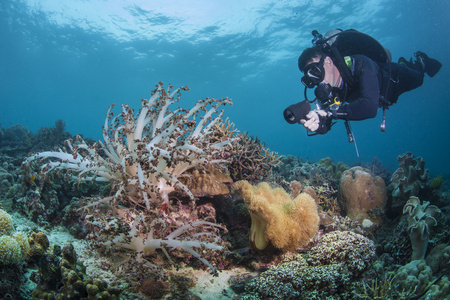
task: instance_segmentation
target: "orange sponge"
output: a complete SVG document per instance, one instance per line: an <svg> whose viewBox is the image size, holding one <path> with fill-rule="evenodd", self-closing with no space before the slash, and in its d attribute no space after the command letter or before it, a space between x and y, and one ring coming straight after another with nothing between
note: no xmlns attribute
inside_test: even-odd
<svg viewBox="0 0 450 300"><path fill-rule="evenodd" d="M271 242L276 248L287 251L293 250L306 243L317 233L319 224L319 219L317 207L313 198L309 195L305 193L301 193L293 201L286 191L281 188L271 188L269 184L264 182L254 186L244 180L233 183L232 191L240 194L243 198L252 220L250 239L258 249L262 250Z"/></svg>

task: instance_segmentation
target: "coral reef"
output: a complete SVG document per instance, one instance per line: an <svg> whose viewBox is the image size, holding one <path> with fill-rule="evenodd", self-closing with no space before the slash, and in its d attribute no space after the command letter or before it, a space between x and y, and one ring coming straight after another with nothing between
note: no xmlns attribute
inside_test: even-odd
<svg viewBox="0 0 450 300"><path fill-rule="evenodd" d="M311 265L320 265L344 263L347 269L351 271L354 275L360 273L366 270L370 265L375 256L375 246L373 241L359 234L349 231L333 231L322 236L319 244L312 248L308 254L308 260Z"/></svg>
<svg viewBox="0 0 450 300"><path fill-rule="evenodd" d="M394 284L396 285L396 290L407 296L406 299L412 299L417 298L418 295L424 296L424 299L447 299L450 292L450 282L447 277L443 277L439 282L434 282L434 278L431 269L424 260L414 260L404 266L400 267L396 273L394 280Z"/></svg>
<svg viewBox="0 0 450 300"><path fill-rule="evenodd" d="M69 178L76 178L78 183L93 181L109 183L110 195L99 199L92 197L83 200L80 216L90 232L86 237L95 240L100 247L115 245L119 248L131 249L138 252L137 259L154 268L153 264L143 260L142 256L150 256L159 248L170 261L166 248L185 250L188 254L197 258L212 270L216 269L201 255L192 248L206 248L202 253L208 253L207 249L225 250L225 242L221 241L218 236L220 225L215 224L215 211L208 211L203 214L214 222L198 219L202 212L195 204L196 195L206 196L213 192L210 183L221 183L216 179L220 176L211 169L225 169L232 138L228 136L217 141L216 125L220 122L223 111L218 111L219 106L232 103L229 98L200 100L189 110L181 108L171 111L169 107L179 101L182 91L188 91L187 86L172 90L172 85L165 89L160 81L149 100L142 100L142 106L137 116L128 105L122 105L122 114L113 118L113 106L109 107L103 130L103 141L90 145L79 137L74 141L70 140L66 142L67 148L61 148L56 151L46 151L32 155L24 161L24 168L29 167L37 160L44 163L41 169L43 173L49 175L60 170ZM179 201L176 206L170 197L177 199L185 197L191 199L188 204Z"/></svg>
<svg viewBox="0 0 450 300"><path fill-rule="evenodd" d="M302 158L295 157L291 155L281 156L281 163L274 169L278 174L278 176L289 182L294 181L295 180L305 185L321 185L326 181L333 185L339 181L343 172L349 168L348 166L341 162L334 164L330 158L322 158L319 162L313 163L307 161L303 162Z"/></svg>
<svg viewBox="0 0 450 300"><path fill-rule="evenodd" d="M380 177L371 175L370 170L360 167L353 167L343 173L340 181L339 194L338 198L345 212L350 219L355 220L362 223L366 219L378 224L381 222L381 216L371 212L381 211L382 212L385 206L387 198L386 186L383 179Z"/></svg>
<svg viewBox="0 0 450 300"><path fill-rule="evenodd" d="M413 249L411 260L424 259L426 252L431 232L431 227L437 225L436 216L440 213L440 209L436 206L432 205L428 202L424 202L420 205L420 199L414 196L411 196L403 208L403 214L407 214L408 226L408 230L410 234L411 241Z"/></svg>
<svg viewBox="0 0 450 300"><path fill-rule="evenodd" d="M40 257L40 255L42 255L48 250L49 246L49 242L47 237L45 233L41 232L33 232L28 239L28 242L30 246L29 250L27 252L27 256L28 260L32 260L33 257Z"/></svg>
<svg viewBox="0 0 450 300"><path fill-rule="evenodd" d="M54 127L43 127L39 129L33 137L37 142L32 147L31 151L41 151L44 149L59 147L63 146L65 140L72 138L71 134L65 130L65 122L62 120L57 120Z"/></svg>
<svg viewBox="0 0 450 300"><path fill-rule="evenodd" d="M285 255L284 260L279 264L270 268L254 278L246 285L246 291L238 299L329 299L326 297L336 297L336 299L351 299L353 286L355 282L367 268L369 268L375 255L375 248L373 242L363 236L350 232L337 232L328 233L323 236L320 243L310 249L311 255Z"/></svg>
<svg viewBox="0 0 450 300"><path fill-rule="evenodd" d="M450 200L445 173L429 182L423 160L408 153L399 156L400 168L391 178L376 158L371 163L358 162L361 167L351 168L341 162L335 163L328 156L314 163L295 156L281 156L269 150L263 142L247 133L241 134L228 119L223 122L220 107L232 103L229 99L202 99L190 109L176 108L183 89L165 88L160 82L148 100L143 100L138 113L125 104L118 115L113 115L113 106L108 110L101 143L64 131L64 121L58 120L53 128L43 128L34 135L21 125L0 130L0 209L0 256L0 298L11 299L187 299L391 299L447 299L450 292L448 273L450 266L449 225ZM384 215L383 188L378 186L379 176L389 185L389 206ZM29 155L23 164L23 156L30 151L45 151Z"/></svg>
<svg viewBox="0 0 450 300"><path fill-rule="evenodd" d="M22 125L15 125L5 129L0 129L0 152L2 153L18 159L17 162L22 161L24 156L25 156L31 151L40 151L44 149L49 149L58 146L62 146L65 140L71 137L71 134L65 131L65 123L61 120L57 120L55 123L55 127L44 127L38 130L36 134L31 133L27 128Z"/></svg>
<svg viewBox="0 0 450 300"><path fill-rule="evenodd" d="M22 158L27 155L33 145L33 136L31 132L25 127L21 125L14 125L2 131L0 142L0 148L3 154L11 156L18 156Z"/></svg>
<svg viewBox="0 0 450 300"><path fill-rule="evenodd" d="M319 218L315 201L309 194L302 193L292 200L288 193L281 188L272 188L265 181L253 187L248 181L239 181L233 184L232 189L235 192L241 194L250 213L252 221L250 239L257 249L261 250L265 248L269 242L278 249L287 250L293 250L306 243L318 232Z"/></svg>
<svg viewBox="0 0 450 300"><path fill-rule="evenodd" d="M6 193L7 193L14 183L14 179L13 175L2 167L0 165L0 199L5 198Z"/></svg>
<svg viewBox="0 0 450 300"><path fill-rule="evenodd" d="M25 258L25 253L23 253L22 248L23 248L15 238L11 236L3 235L4 236L0 236L0 262L6 265L11 264L13 264L19 262Z"/></svg>
<svg viewBox="0 0 450 300"><path fill-rule="evenodd" d="M69 244L62 248L56 245L53 249L52 254L46 251L41 253L34 253L29 256L29 260L36 263L39 268L37 272L33 272L30 279L37 284L32 294L33 299L106 299L110 300L119 299L124 287L117 283L113 283L109 285L104 281L100 279L93 279L85 274L85 268L82 263L78 261L73 245ZM45 236L41 234L41 239ZM48 241L47 237L44 238Z"/></svg>

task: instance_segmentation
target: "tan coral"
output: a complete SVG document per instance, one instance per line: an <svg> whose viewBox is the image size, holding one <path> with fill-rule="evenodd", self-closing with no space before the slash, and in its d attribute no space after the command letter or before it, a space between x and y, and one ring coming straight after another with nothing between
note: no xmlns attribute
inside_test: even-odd
<svg viewBox="0 0 450 300"><path fill-rule="evenodd" d="M29 238L28 241L30 247L27 251L27 255L28 259L32 258L33 257L39 256L46 252L49 247L49 241L45 233L41 232L33 232Z"/></svg>
<svg viewBox="0 0 450 300"><path fill-rule="evenodd" d="M368 219L374 223L378 224L382 221L380 216L375 216L368 214L372 210L385 208L387 197L386 186L383 179L378 176L373 176L368 169L360 167L353 167L343 173L340 181L339 194L339 200L342 205L345 212L350 219L358 221L362 223L363 219Z"/></svg>
<svg viewBox="0 0 450 300"><path fill-rule="evenodd" d="M311 196L305 193L301 193L293 201L286 191L281 188L271 188L269 184L265 182L253 186L246 180L235 182L232 187L232 191L238 193L242 196L251 216L252 221L250 238L256 248L261 250L267 247L270 241L277 248L285 251L289 250L293 250L307 243L317 233L319 224L319 218L315 201Z"/></svg>
<svg viewBox="0 0 450 300"><path fill-rule="evenodd" d="M228 174L221 172L212 166L207 166L203 168L196 168L192 170L187 172L188 173L185 177L180 179L180 183L181 182L186 185L193 195L197 197L218 195L229 194L229 189L227 185L232 183L232 178Z"/></svg>

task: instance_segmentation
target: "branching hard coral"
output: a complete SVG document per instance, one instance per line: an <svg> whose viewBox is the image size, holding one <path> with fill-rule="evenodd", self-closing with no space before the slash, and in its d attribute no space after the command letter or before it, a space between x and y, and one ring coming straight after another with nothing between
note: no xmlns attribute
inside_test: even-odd
<svg viewBox="0 0 450 300"><path fill-rule="evenodd" d="M246 180L252 182L259 182L267 180L273 167L278 166L281 162L281 157L275 152L270 151L263 142L256 138L249 136L247 132L243 134L239 134L233 142L233 149L231 153L231 163L229 164L230 174L234 180Z"/></svg>
<svg viewBox="0 0 450 300"><path fill-rule="evenodd" d="M225 121L221 121L215 124L215 130L212 139L214 141L234 140L236 135L239 133L239 130L235 128L235 123L231 122L227 117Z"/></svg>
<svg viewBox="0 0 450 300"><path fill-rule="evenodd" d="M376 300L395 299L402 300L411 299L415 299L415 291L418 287L410 286L408 290L402 289L404 290L399 291L398 285L394 282L396 278L394 273L384 274L384 277L380 280L377 278L371 280L370 283L364 282L360 283L361 294L354 290L354 295L360 299Z"/></svg>
<svg viewBox="0 0 450 300"><path fill-rule="evenodd" d="M31 156L25 161L25 165L36 159L45 159L49 160L42 168L45 173L57 169L68 170L77 175L78 181L86 181L90 180L111 182L115 192L114 196L102 199L102 203L119 199L132 206L138 205L150 209L152 203L169 205L168 194L178 189L193 199L194 197L190 190L179 180L187 170L200 166L225 163L222 154L229 140L214 144L210 144L210 138L213 134L215 125L221 118L223 112L217 112L218 106L231 104L231 100L227 98L218 100L214 99L199 100L191 110L179 108L170 112L169 106L179 101L182 90L188 91L187 86L171 91L172 86L165 90L160 81L149 100L142 100L142 107L135 118L133 110L127 105L122 105L122 114L113 118L112 105L108 110L103 131L104 142L99 142L91 146L80 139L73 145L71 141L67 141L68 150L63 150L42 152Z"/></svg>

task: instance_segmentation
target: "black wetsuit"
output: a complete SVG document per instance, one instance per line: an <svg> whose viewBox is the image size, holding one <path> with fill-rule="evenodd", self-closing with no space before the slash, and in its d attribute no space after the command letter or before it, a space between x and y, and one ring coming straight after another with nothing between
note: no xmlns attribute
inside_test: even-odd
<svg viewBox="0 0 450 300"><path fill-rule="evenodd" d="M375 117L380 106L380 91L383 91L383 84L386 84L388 80L387 72L387 68L379 65L364 55L353 55L351 71L355 83L345 91L345 86L342 94L345 95L345 103L339 107L336 115L338 119L351 120L362 120ZM405 92L417 88L423 84L424 73L407 67L403 64L391 63L391 78L386 99L391 103L395 103L400 95Z"/></svg>

